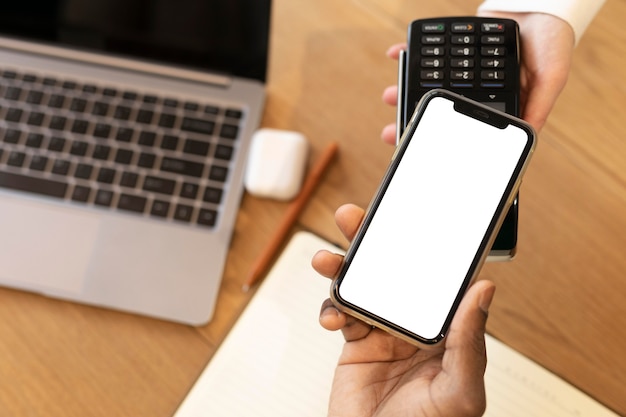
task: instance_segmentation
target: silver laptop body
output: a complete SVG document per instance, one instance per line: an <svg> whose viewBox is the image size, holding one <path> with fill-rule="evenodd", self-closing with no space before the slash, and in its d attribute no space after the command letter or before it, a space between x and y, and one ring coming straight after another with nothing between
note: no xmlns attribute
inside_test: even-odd
<svg viewBox="0 0 626 417"><path fill-rule="evenodd" d="M261 121L269 28L270 1L197 0L152 2L153 9L138 7L151 2L102 0L87 2L72 0L61 2L26 1L7 7L0 30L13 31L0 38L0 273L0 285L41 293L45 295L195 325L211 320L242 193L243 171L250 137ZM63 106L55 108L55 96L68 93ZM201 57L220 56L217 60L202 64ZM83 113L78 115L71 108L83 103ZM218 72L208 71L212 64L219 64ZM253 51L254 60L240 59ZM36 42L30 32L45 39ZM110 123L99 117L105 111ZM59 120L68 127L60 130ZM146 114L155 122L145 122Z"/></svg>

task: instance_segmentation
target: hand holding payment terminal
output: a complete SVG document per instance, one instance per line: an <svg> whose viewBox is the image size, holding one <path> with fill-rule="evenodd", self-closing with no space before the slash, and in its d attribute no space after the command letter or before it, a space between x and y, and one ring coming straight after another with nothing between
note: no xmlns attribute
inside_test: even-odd
<svg viewBox="0 0 626 417"><path fill-rule="evenodd" d="M515 20L470 16L421 19L413 21L409 26L407 51L401 51L399 63L397 133L398 141L418 102L425 93L435 88L441 88L452 91L506 113L519 117L520 78L519 29ZM487 259L491 261L513 259L517 244L518 198L516 197L507 214ZM459 210L463 210L463 201L459 201Z"/></svg>

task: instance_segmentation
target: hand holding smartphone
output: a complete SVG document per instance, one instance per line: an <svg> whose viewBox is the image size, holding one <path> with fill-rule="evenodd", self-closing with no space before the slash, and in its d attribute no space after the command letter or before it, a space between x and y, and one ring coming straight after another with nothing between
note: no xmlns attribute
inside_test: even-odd
<svg viewBox="0 0 626 417"><path fill-rule="evenodd" d="M536 142L532 127L517 118L445 90L436 89L426 93L418 104L378 190L369 207L362 225L347 252L338 276L331 289L331 298L338 308L367 322L421 346L435 345L443 340L462 297L468 287L478 274L508 209L513 202ZM463 201L464 210L458 210L458 201Z"/></svg>

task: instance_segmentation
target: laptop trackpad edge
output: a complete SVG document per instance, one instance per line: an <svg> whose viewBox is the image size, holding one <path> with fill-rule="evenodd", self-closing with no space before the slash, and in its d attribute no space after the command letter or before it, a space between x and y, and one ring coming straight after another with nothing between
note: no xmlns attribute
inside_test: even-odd
<svg viewBox="0 0 626 417"><path fill-rule="evenodd" d="M32 201L17 200L10 197L2 197L0 201L0 282L5 285L42 292L47 291L69 294L77 294L81 292L100 223L99 216L80 210L68 210L67 206L63 207Z"/></svg>

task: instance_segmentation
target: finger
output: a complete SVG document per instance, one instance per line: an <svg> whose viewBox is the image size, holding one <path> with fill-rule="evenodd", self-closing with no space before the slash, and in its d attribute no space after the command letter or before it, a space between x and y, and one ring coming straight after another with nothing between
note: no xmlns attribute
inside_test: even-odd
<svg viewBox="0 0 626 417"><path fill-rule="evenodd" d="M337 209L335 213L335 220L340 230L348 240L352 240L363 219L364 213L363 209L353 204L345 204Z"/></svg>
<svg viewBox="0 0 626 417"><path fill-rule="evenodd" d="M323 328L327 330L334 331L342 329L346 324L346 320L347 316L336 308L333 304L330 299L326 299L322 304L320 312L319 321Z"/></svg>
<svg viewBox="0 0 626 417"><path fill-rule="evenodd" d="M319 250L313 257L311 261L312 266L319 274L328 278L333 278L336 276L343 259L343 256L326 250Z"/></svg>
<svg viewBox="0 0 626 417"><path fill-rule="evenodd" d="M397 101L398 89L397 85L393 85L385 88L382 95L382 99L384 103L392 106L396 106L397 105Z"/></svg>
<svg viewBox="0 0 626 417"><path fill-rule="evenodd" d="M546 121L563 87L559 83L553 82L544 83L535 83L526 96L523 104L522 117L527 122L532 125L536 132L540 132Z"/></svg>
<svg viewBox="0 0 626 417"><path fill-rule="evenodd" d="M459 387L476 385L481 387L486 366L486 354L484 337L489 305L492 300L495 290L495 286L491 281L484 280L477 282L471 286L465 295L453 319L447 338L442 366L446 375L450 376L455 386Z"/></svg>
<svg viewBox="0 0 626 417"><path fill-rule="evenodd" d="M381 136L382 141L387 144L391 145L395 145L396 141L396 127L395 122L394 124L390 124L386 126L382 129Z"/></svg>
<svg viewBox="0 0 626 417"><path fill-rule="evenodd" d="M397 43L399 44L395 44L388 48L387 52L386 50L386 55L391 58L394 59L398 59L399 54L401 50L405 50L407 48L407 44L405 43Z"/></svg>
<svg viewBox="0 0 626 417"><path fill-rule="evenodd" d="M332 331L341 330L346 342L350 342L362 339L368 336L373 329L371 326L353 317L342 312L336 308L330 299L326 299L323 303L321 308L319 321L324 329Z"/></svg>

